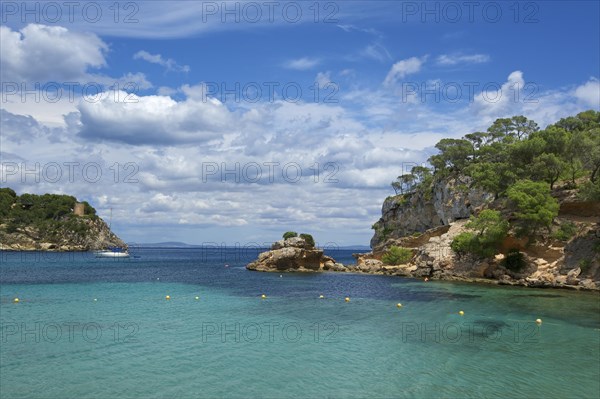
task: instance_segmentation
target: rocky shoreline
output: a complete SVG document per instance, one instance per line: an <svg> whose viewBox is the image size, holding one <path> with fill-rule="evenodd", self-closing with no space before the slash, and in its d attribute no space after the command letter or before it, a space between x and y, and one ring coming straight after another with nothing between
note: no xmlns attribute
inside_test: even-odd
<svg viewBox="0 0 600 399"><path fill-rule="evenodd" d="M50 241L44 241L39 238L41 235L39 230L32 226L21 228L12 233L7 233L2 229L0 229L0 251L31 251L64 252L93 251L105 249L111 247L127 248L127 244L112 232L107 225L101 218L91 219L80 218L80 223L86 226L85 232L66 232Z"/></svg>
<svg viewBox="0 0 600 399"><path fill-rule="evenodd" d="M526 267L518 272L510 270L503 266L504 255L498 254L492 259L478 259L456 254L450 247L453 238L462 232L468 220L459 220L448 225L433 228L418 236L411 236L393 240L388 245L395 244L413 249L413 257L408 263L399 265L387 265L382 260L383 251L353 254L356 260L356 265L344 265L325 255L322 250L313 248L300 238L293 238L279 241L273 244L270 251L262 252L257 260L247 265L247 269L266 272L340 272L364 274L396 276L419 279L453 281L539 288L559 288L600 292L600 263L594 247L597 240L598 229L593 225L584 225L579 235L563 246L540 245L523 248ZM584 258L594 259L584 271L579 265ZM506 245L514 246L516 242L511 242Z"/></svg>

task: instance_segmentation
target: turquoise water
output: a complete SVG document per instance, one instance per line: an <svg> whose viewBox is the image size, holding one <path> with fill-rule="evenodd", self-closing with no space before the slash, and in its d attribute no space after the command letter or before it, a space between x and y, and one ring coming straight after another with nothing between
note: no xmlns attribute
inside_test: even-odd
<svg viewBox="0 0 600 399"><path fill-rule="evenodd" d="M343 274L269 274L246 271L243 266L255 253L209 253L199 250L139 249L139 260L97 260L86 254L3 254L0 269L0 398L259 397L273 398L290 397L495 397L598 398L600 394L600 302L597 294L555 290L542 290L415 280L390 277ZM349 263L351 251L338 251L333 257ZM543 319L541 327L533 321Z"/></svg>

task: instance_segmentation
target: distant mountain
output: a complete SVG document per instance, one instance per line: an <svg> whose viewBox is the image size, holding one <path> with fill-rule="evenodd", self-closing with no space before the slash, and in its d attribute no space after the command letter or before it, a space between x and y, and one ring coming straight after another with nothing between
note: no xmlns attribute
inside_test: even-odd
<svg viewBox="0 0 600 399"><path fill-rule="evenodd" d="M169 242L149 243L127 243L132 248L138 247L139 248L154 248L158 247L163 248L186 248L203 247L200 245L193 245L181 242L167 241Z"/></svg>
<svg viewBox="0 0 600 399"><path fill-rule="evenodd" d="M349 245L347 246L339 246L338 249L343 250L356 250L365 251L363 250L370 251L371 249L371 247L367 245Z"/></svg>

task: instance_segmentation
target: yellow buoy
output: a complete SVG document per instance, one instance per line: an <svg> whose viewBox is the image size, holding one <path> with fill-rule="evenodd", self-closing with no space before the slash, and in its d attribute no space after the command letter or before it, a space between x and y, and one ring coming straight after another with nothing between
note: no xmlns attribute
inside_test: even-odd
<svg viewBox="0 0 600 399"><path fill-rule="evenodd" d="M399 302L396 306L399 308L403 307L402 306L401 302L400 304Z"/></svg>
<svg viewBox="0 0 600 399"><path fill-rule="evenodd" d="M268 297L264 294L262 294L261 297L262 299L266 299Z"/></svg>
<svg viewBox="0 0 600 399"><path fill-rule="evenodd" d="M195 296L195 300L199 300L199 296Z"/></svg>
<svg viewBox="0 0 600 399"><path fill-rule="evenodd" d="M539 318L535 320L536 324L541 325L542 323L542 319Z"/></svg>
<svg viewBox="0 0 600 399"><path fill-rule="evenodd" d="M15 303L19 303L20 299L19 301L19 298L14 298L13 302Z"/></svg>
<svg viewBox="0 0 600 399"><path fill-rule="evenodd" d="M464 311L460 310L462 311L457 312L459 313L459 315L463 316L464 315Z"/></svg>
<svg viewBox="0 0 600 399"><path fill-rule="evenodd" d="M168 300L170 300L172 298L168 295L166 295L165 299Z"/></svg>
<svg viewBox="0 0 600 399"><path fill-rule="evenodd" d="M324 295L320 295L319 298L319 299L323 299L324 297Z"/></svg>
<svg viewBox="0 0 600 399"><path fill-rule="evenodd" d="M345 302L349 302L350 300L349 296L348 298L347 296L345 299Z"/></svg>

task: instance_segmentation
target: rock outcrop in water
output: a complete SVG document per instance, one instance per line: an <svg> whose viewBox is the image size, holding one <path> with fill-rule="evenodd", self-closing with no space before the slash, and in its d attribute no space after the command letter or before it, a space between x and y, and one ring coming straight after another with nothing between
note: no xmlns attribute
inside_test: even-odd
<svg viewBox="0 0 600 399"><path fill-rule="evenodd" d="M272 244L271 250L260 254L257 260L247 265L246 268L250 270L268 272L306 272L331 271L345 271L346 269L342 264L338 263L331 257L324 255L323 250L315 248L300 237L293 237L287 239L278 241Z"/></svg>

